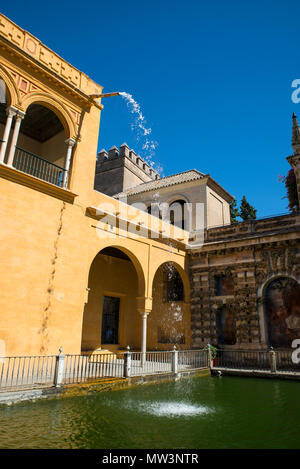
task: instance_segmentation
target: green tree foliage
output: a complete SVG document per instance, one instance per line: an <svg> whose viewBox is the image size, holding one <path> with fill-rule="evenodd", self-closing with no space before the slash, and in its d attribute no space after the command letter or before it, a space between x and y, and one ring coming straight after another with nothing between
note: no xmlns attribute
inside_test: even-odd
<svg viewBox="0 0 300 469"><path fill-rule="evenodd" d="M245 196L246 195L244 195L241 202L240 209L240 217L244 220L249 220L256 219L256 214L257 210L252 206L249 204Z"/></svg>
<svg viewBox="0 0 300 469"><path fill-rule="evenodd" d="M296 178L294 171L294 169L290 169L286 177L282 176L279 176L279 181L284 183L286 188L288 201L289 201L288 208L291 213L296 213L299 209L299 205L298 194Z"/></svg>
<svg viewBox="0 0 300 469"><path fill-rule="evenodd" d="M231 223L238 223L238 221L237 217L241 216L240 215L237 205L236 199L234 199L230 204L230 213Z"/></svg>

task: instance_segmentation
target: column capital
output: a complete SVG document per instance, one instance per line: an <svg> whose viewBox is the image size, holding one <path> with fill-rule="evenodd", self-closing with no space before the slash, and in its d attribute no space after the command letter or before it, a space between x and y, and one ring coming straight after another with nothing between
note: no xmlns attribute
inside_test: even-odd
<svg viewBox="0 0 300 469"><path fill-rule="evenodd" d="M148 315L149 315L150 311L146 311L142 312L139 312L142 318L143 319L147 319Z"/></svg>
<svg viewBox="0 0 300 469"><path fill-rule="evenodd" d="M25 112L21 111L22 110L17 110L17 112L16 119L21 120L25 117Z"/></svg>
<svg viewBox="0 0 300 469"><path fill-rule="evenodd" d="M77 141L71 138L69 138L65 140L65 142L68 146L72 148L74 145L75 147L76 142Z"/></svg>
<svg viewBox="0 0 300 469"><path fill-rule="evenodd" d="M8 117L12 117L16 115L18 111L18 109L13 106L8 106L6 109L6 113Z"/></svg>
<svg viewBox="0 0 300 469"><path fill-rule="evenodd" d="M25 117L25 112L18 110L16 116L15 121L15 125L11 142L10 147L9 153L7 161L7 166L13 166L13 163L16 146L19 134L21 124L21 120Z"/></svg>
<svg viewBox="0 0 300 469"><path fill-rule="evenodd" d="M137 311L140 312L151 312L152 310L152 298L150 297L138 297L136 298L137 302Z"/></svg>

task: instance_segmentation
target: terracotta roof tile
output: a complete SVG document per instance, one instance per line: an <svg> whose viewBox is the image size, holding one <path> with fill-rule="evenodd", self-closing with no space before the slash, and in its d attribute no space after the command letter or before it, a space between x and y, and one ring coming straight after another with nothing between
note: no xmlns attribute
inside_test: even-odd
<svg viewBox="0 0 300 469"><path fill-rule="evenodd" d="M127 196L133 195L161 188L170 186L203 178L206 175L197 170L194 169L168 176L155 180L149 181L138 185L134 187L120 193L114 195L114 197L119 198L126 195Z"/></svg>

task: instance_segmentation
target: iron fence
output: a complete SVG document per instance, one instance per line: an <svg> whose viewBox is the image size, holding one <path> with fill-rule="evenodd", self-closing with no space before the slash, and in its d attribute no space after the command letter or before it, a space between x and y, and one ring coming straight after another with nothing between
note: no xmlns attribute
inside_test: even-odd
<svg viewBox="0 0 300 469"><path fill-rule="evenodd" d="M300 364L293 363L292 356L292 351L280 350L279 350L275 352L276 356L276 367L279 372L282 371L296 372L300 373Z"/></svg>
<svg viewBox="0 0 300 469"><path fill-rule="evenodd" d="M275 372L279 375L283 373L300 373L300 364L293 363L292 356L292 351L284 350L269 351L247 350L232 350L226 349L218 350L216 358L210 363L208 349L200 350L184 350L140 352L133 352L76 354L43 356L30 356L0 357L0 392L7 391L13 391L21 389L33 389L47 387L89 382L103 378L117 378L143 376L151 374L176 373L196 369L203 369L209 366L213 368L258 371Z"/></svg>
<svg viewBox="0 0 300 469"><path fill-rule="evenodd" d="M122 354L102 353L104 354L82 355L65 355L63 376L62 380L63 384L73 384L83 382L87 382L95 379L112 377L113 378L123 377L124 369L124 359Z"/></svg>
<svg viewBox="0 0 300 469"><path fill-rule="evenodd" d="M216 357L213 361L212 368L223 368L241 370L253 370L279 372L291 372L300 373L300 364L293 363L292 356L292 350L234 350L223 349L218 351Z"/></svg>
<svg viewBox="0 0 300 469"><path fill-rule="evenodd" d="M14 357L0 357L0 391L7 391L19 389L31 389L43 387L48 387L53 385L55 380L56 362L56 356L18 356Z"/></svg>
<svg viewBox="0 0 300 469"><path fill-rule="evenodd" d="M182 351L178 351L178 371L182 371L190 369L196 369L207 368L208 364L208 352L205 348L201 350L194 350Z"/></svg>
<svg viewBox="0 0 300 469"><path fill-rule="evenodd" d="M213 367L234 369L257 370L270 370L270 354L268 351L230 350L223 349L218 351L217 356L213 361Z"/></svg>
<svg viewBox="0 0 300 469"><path fill-rule="evenodd" d="M58 355L44 356L32 356L0 357L0 392L39 388L90 382L103 378L114 378L133 377L154 374L160 374L207 367L207 350L187 351L178 351L173 351L127 352L93 354L95 353Z"/></svg>
<svg viewBox="0 0 300 469"><path fill-rule="evenodd" d="M172 351L154 351L152 352L146 352L145 354L141 352L130 352L131 360L131 365L130 376L136 376L158 373L167 373L172 371Z"/></svg>

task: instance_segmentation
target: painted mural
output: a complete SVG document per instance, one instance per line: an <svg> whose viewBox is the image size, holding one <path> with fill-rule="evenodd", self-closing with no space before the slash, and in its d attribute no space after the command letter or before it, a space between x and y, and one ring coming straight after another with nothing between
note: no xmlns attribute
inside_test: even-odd
<svg viewBox="0 0 300 469"><path fill-rule="evenodd" d="M300 338L300 286L294 279L283 277L275 280L268 285L265 295L265 306L266 320L269 339L269 344L275 348L290 348L293 340L299 338Z"/></svg>

